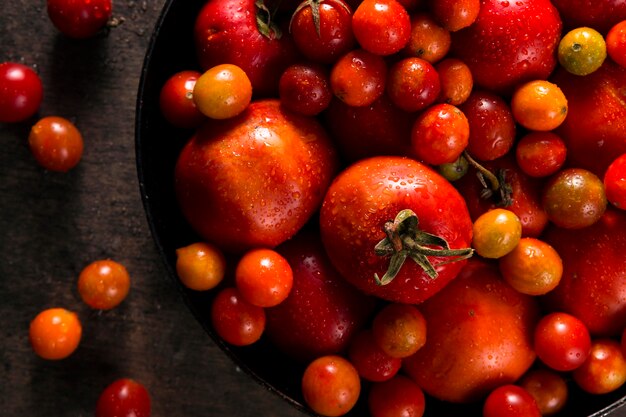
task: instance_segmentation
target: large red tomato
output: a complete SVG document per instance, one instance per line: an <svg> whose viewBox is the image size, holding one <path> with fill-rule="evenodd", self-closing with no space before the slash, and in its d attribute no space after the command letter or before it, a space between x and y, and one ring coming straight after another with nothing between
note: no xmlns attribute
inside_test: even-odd
<svg viewBox="0 0 626 417"><path fill-rule="evenodd" d="M332 262L345 279L365 292L387 300L405 303L420 303L438 291L454 278L465 262L452 260L471 254L472 225L466 205L463 199L450 183L428 166L407 157L379 156L362 160L350 166L338 175L329 189L323 203L320 215L321 235L327 252ZM442 256L443 252L428 253L434 249L445 249L446 246L459 251L448 258ZM398 273L391 281L382 285L376 279L385 282L394 275L393 271ZM430 265L431 276L426 271Z"/></svg>
<svg viewBox="0 0 626 417"><path fill-rule="evenodd" d="M626 324L626 212L609 208L600 220L588 227L576 230L569 230L553 227L546 231L545 240L557 250L563 261L563 275L558 286L544 297L549 310L567 312L577 317L585 323L592 335L599 336L620 335Z"/></svg>
<svg viewBox="0 0 626 417"><path fill-rule="evenodd" d="M559 11L567 30L583 26L591 27L605 34L615 24L626 19L626 1L622 0L552 0L552 2Z"/></svg>
<svg viewBox="0 0 626 417"><path fill-rule="evenodd" d="M323 128L315 119L289 112L283 109L277 99L254 101L240 116L221 121L209 121L203 125L182 150L177 162L175 173L176 194L183 214L199 235L226 250L237 251L256 246L274 247L294 235L320 206L325 192L337 168L336 153Z"/></svg>
<svg viewBox="0 0 626 417"><path fill-rule="evenodd" d="M478 400L496 387L514 382L526 372L536 357L532 347L532 334L539 316L539 309L535 298L517 292L503 281L496 266L477 259L471 259L456 279L440 292L420 306L428 325L427 343L415 354L404 360L404 370L424 391L441 400L460 403Z"/></svg>

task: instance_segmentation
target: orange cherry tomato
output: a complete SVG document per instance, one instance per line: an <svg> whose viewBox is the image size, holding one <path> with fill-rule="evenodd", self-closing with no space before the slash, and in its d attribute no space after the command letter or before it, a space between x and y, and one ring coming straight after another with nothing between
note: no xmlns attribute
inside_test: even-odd
<svg viewBox="0 0 626 417"><path fill-rule="evenodd" d="M193 89L193 99L195 104L202 114L213 119L225 119L234 117L244 111L250 103L252 96L252 85L246 73L239 67L233 64L220 64L209 69L198 78Z"/></svg>
<svg viewBox="0 0 626 417"><path fill-rule="evenodd" d="M176 250L177 259L176 264L177 275L184 286L195 291L205 291L215 288L224 278L226 266L226 262L223 253L215 246L211 244L203 242L197 242Z"/></svg>
<svg viewBox="0 0 626 417"><path fill-rule="evenodd" d="M29 146L32 154L40 165L46 169L53 171L66 172L76 166L82 157L83 149L83 139L81 134L74 124L65 118L53 116L49 116L41 119L32 127L28 138Z"/></svg>
<svg viewBox="0 0 626 417"><path fill-rule="evenodd" d="M31 345L36 354L45 359L54 360L64 359L73 353L79 345L82 333L82 329L80 321L76 314L63 308L50 308L39 313L30 323L29 336Z"/></svg>
<svg viewBox="0 0 626 417"><path fill-rule="evenodd" d="M416 13L411 18L411 35L408 43L402 51L404 55L423 59L432 64L442 59L448 54L451 44L451 37L449 31L441 26L427 13Z"/></svg>
<svg viewBox="0 0 626 417"><path fill-rule="evenodd" d="M293 285L293 272L287 260L281 255L275 251L270 249L252 249L244 254L237 265L235 273L236 286L243 297L252 304L261 307L272 307L277 305L286 299L290 292Z"/></svg>
<svg viewBox="0 0 626 417"><path fill-rule="evenodd" d="M380 348L388 355L395 358L405 358L415 353L426 343L427 333L427 326L426 321L421 312L414 305L392 303L386 306L377 313L372 324L372 330L375 341Z"/></svg>
<svg viewBox="0 0 626 417"><path fill-rule="evenodd" d="M447 58L436 64L435 68L439 75L441 91L439 96L438 101L457 106L465 102L469 97L473 88L473 78L470 69L465 63L458 59L454 58Z"/></svg>
<svg viewBox="0 0 626 417"><path fill-rule="evenodd" d="M450 31L453 32L457 31L471 25L478 17L480 9L480 0L438 0L432 2L433 13L436 19L446 28Z"/></svg>
<svg viewBox="0 0 626 417"><path fill-rule="evenodd" d="M125 267L119 263L111 260L98 260L85 267L80 273L78 281L78 291L83 301L93 309L109 310L119 305L127 297L130 287L130 277Z"/></svg>
<svg viewBox="0 0 626 417"><path fill-rule="evenodd" d="M513 250L518 244L521 238L522 232L522 227L521 222L517 215L511 211L506 209L497 208L488 211L479 216L473 224L473 247L478 254L485 258L491 258L495 259L500 258Z"/></svg>
<svg viewBox="0 0 626 417"><path fill-rule="evenodd" d="M554 129L561 125L567 116L568 108L567 99L559 87L555 84L545 80L534 80L526 83L519 87L514 93L511 100L511 109L515 120L523 126L531 130L540 131L549 131Z"/></svg>

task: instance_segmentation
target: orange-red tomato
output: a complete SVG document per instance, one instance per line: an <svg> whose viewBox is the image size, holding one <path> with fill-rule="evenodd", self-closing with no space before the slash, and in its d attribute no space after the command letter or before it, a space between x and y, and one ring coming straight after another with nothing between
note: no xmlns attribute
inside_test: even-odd
<svg viewBox="0 0 626 417"><path fill-rule="evenodd" d="M243 297L252 304L261 307L273 307L279 304L286 299L290 292L293 285L293 272L287 260L275 250L260 248L258 249L253 249L245 253L239 261L236 268L235 273L236 286Z"/></svg>
<svg viewBox="0 0 626 417"><path fill-rule="evenodd" d="M372 330L375 341L383 351L391 357L400 358L405 358L415 353L425 344L427 337L427 323L421 312L414 305L393 303L386 306L378 312L374 318L372 325Z"/></svg>
<svg viewBox="0 0 626 417"><path fill-rule="evenodd" d="M244 346L252 344L258 341L261 337L265 329L266 319L265 310L261 307L256 306L245 300L236 288L228 287L221 290L214 299L211 308L211 321L218 336L230 344L237 346Z"/></svg>
<svg viewBox="0 0 626 417"><path fill-rule="evenodd" d="M567 116L568 110L567 98L556 84L545 80L534 80L521 85L514 93L511 100L511 108L515 120L523 126L531 130L540 131L549 131L554 129L561 125Z"/></svg>
<svg viewBox="0 0 626 417"><path fill-rule="evenodd" d="M32 127L28 139L29 145L31 152L39 164L46 169L53 171L66 172L75 167L79 162L82 156L83 150L83 139L80 132L73 123L63 117L49 116L41 119Z"/></svg>
<svg viewBox="0 0 626 417"><path fill-rule="evenodd" d="M224 278L226 266L226 261L221 250L214 245L204 242L196 242L176 250L177 259L176 262L176 270L181 283L187 288L198 291L204 291L209 290L217 286Z"/></svg>
<svg viewBox="0 0 626 417"><path fill-rule="evenodd" d="M407 56L420 58L425 60L432 64L442 59L448 54L451 43L451 39L449 31L441 26L434 20L430 14L421 12L422 13L416 13L411 16L411 34L408 43L404 48L402 53Z"/></svg>
<svg viewBox="0 0 626 417"><path fill-rule="evenodd" d="M616 341L612 339L597 339L592 344L590 353L585 362L579 367L573 371L572 376L577 385L585 391L594 394L605 394L616 390L626 383L626 360L621 350L620 344Z"/></svg>
<svg viewBox="0 0 626 417"><path fill-rule="evenodd" d="M477 218L473 225L473 240L472 245L476 252L483 257L496 259L504 256L513 250L519 244L522 234L522 225L520 220L516 214L509 210L500 208L495 208L484 213Z"/></svg>
<svg viewBox="0 0 626 417"><path fill-rule="evenodd" d="M542 417L552 415L560 411L566 403L568 398L568 387L563 375L554 371L539 368L530 371L520 380L519 385L528 391L534 398L541 412Z"/></svg>
<svg viewBox="0 0 626 417"><path fill-rule="evenodd" d="M128 272L122 264L109 259L95 261L84 268L79 275L78 284L78 291L83 301L92 308L96 309L107 310L114 308L122 302L126 297L130 289L130 277Z"/></svg>
<svg viewBox="0 0 626 417"><path fill-rule="evenodd" d="M54 360L64 359L73 353L77 348L80 342L82 333L82 327L79 319L76 313L67 310L63 308L50 308L41 312L31 321L29 331L29 339L32 347L36 354L45 359Z"/></svg>
<svg viewBox="0 0 626 417"><path fill-rule="evenodd" d="M209 69L198 78L193 89L193 99L196 106L201 112L208 117L215 119L225 119L234 117L244 111L251 101L252 95L252 86L250 80L244 70L236 65L230 64L220 64Z"/></svg>

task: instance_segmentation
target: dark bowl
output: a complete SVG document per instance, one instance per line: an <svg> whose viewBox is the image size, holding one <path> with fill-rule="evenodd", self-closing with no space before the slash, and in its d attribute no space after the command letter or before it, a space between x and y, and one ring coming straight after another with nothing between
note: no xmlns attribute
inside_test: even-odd
<svg viewBox="0 0 626 417"><path fill-rule="evenodd" d="M158 250L165 264L165 274L177 285L183 300L212 339L236 365L269 390L284 399L287 406L293 406L308 414L313 415L304 405L300 390L300 381L304 365L290 361L263 339L252 346L241 348L227 345L215 333L210 324L210 307L215 291L201 293L188 290L181 285L175 273L176 249L194 242L201 240L187 224L178 208L174 194L173 173L177 155L193 132L172 127L161 116L159 106L159 95L161 87L168 78L178 71L192 69L200 70L195 57L193 42L193 23L205 0L167 0L153 32L145 58L138 93L136 113L136 157L140 190L149 225ZM582 392L570 383L570 398L567 408L559 415L570 417L626 416L626 409L618 411L626 401L626 387L608 395L592 396ZM482 416L480 404L459 406L440 403L428 397L426 417L460 416ZM363 398L348 416L367 416ZM276 364L281 364L281 369L277 371Z"/></svg>

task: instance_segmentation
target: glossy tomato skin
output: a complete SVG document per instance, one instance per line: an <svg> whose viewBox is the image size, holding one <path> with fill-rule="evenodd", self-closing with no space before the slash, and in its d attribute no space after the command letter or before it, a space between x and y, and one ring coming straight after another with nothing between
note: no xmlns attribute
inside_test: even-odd
<svg viewBox="0 0 626 417"><path fill-rule="evenodd" d="M589 0L552 0L552 2L558 10L563 20L564 25L566 29L571 29L583 26L591 27L605 34L612 26L622 20L626 19L626 2L619 0L605 0L601 1Z"/></svg>
<svg viewBox="0 0 626 417"><path fill-rule="evenodd" d="M483 0L476 20L471 26L452 33L452 52L469 66L474 77L475 85L500 92L511 92L514 86L524 81L547 78L557 64L555 53L561 34L562 23L556 8L547 0L521 0L517 1Z"/></svg>
<svg viewBox="0 0 626 417"><path fill-rule="evenodd" d="M430 259L439 275L433 280L413 261L409 260L403 265L395 279L386 285L377 285L374 275L383 276L389 265L389 258L376 255L374 248L381 239L385 238L384 224L403 210L410 209L418 216L420 230L443 237L452 249L468 248L471 242L472 226L464 200L449 182L429 167L413 159L402 157L379 156L361 160L350 166L337 176L325 196L320 215L321 236L331 261L346 280L365 292L390 301L406 303L420 303L441 289L454 278L463 266L463 261L440 264L444 258L434 256Z"/></svg>
<svg viewBox="0 0 626 417"><path fill-rule="evenodd" d="M112 12L112 0L47 0L47 11L50 19L57 29L67 36L80 39L92 37L105 27L111 16Z"/></svg>
<svg viewBox="0 0 626 417"><path fill-rule="evenodd" d="M485 402L483 409L483 417L541 417L541 412L534 398L523 388L516 385L508 384L497 388L489 394Z"/></svg>
<svg viewBox="0 0 626 417"><path fill-rule="evenodd" d="M250 79L255 97L272 95L276 94L280 75L287 66L295 62L297 55L296 49L290 36L284 35L280 36L275 30L270 29L268 36L262 35L257 26L257 13L263 14L255 5L255 0L216 0L207 2L197 16L194 28L194 35L196 50L201 67L206 70L219 64L228 63L241 67Z"/></svg>
<svg viewBox="0 0 626 417"><path fill-rule="evenodd" d="M101 394L97 402L95 416L98 417L150 417L151 411L151 400L148 392L144 386L139 382L129 378L122 378L115 381L105 388Z"/></svg>
<svg viewBox="0 0 626 417"><path fill-rule="evenodd" d="M569 230L551 226L545 232L545 240L557 250L563 261L563 275L558 286L543 298L548 310L566 312L580 319L587 327L592 336L605 336L620 335L626 324L626 296L623 291L626 286L626 256L626 213L620 210L609 208L597 222L586 228L575 230Z"/></svg>
<svg viewBox="0 0 626 417"><path fill-rule="evenodd" d="M252 102L243 113L231 119L206 122L184 147L178 159L175 172L175 184L178 201L184 215L194 229L207 240L228 251L240 251L256 246L274 247L295 234L309 219L318 208L337 166L336 155L329 139L320 124L315 119L285 111L276 98Z"/></svg>
<svg viewBox="0 0 626 417"><path fill-rule="evenodd" d="M428 325L428 337L425 345L413 355L404 360L403 369L426 392L441 400L462 403L478 400L500 385L512 383L525 373L536 357L532 347L532 334L539 315L538 305L533 297L519 293L503 282L496 266L474 258L469 261L455 280L420 306Z"/></svg>
<svg viewBox="0 0 626 417"><path fill-rule="evenodd" d="M43 97L43 87L41 79L33 69L25 65L11 62L0 63L0 122L5 123L11 123L24 121L35 114L38 110Z"/></svg>

